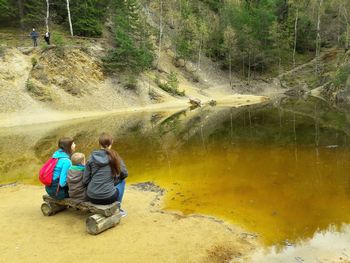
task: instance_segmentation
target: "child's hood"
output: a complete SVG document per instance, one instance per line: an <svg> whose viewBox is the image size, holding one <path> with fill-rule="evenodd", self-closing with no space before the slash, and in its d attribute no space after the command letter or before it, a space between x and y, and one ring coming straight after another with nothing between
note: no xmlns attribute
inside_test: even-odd
<svg viewBox="0 0 350 263"><path fill-rule="evenodd" d="M63 149L58 149L52 156L52 158L69 158L69 155L62 150Z"/></svg>

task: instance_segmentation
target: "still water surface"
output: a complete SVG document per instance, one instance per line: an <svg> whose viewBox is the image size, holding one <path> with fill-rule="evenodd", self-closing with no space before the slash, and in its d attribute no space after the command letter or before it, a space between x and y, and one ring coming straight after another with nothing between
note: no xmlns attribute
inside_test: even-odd
<svg viewBox="0 0 350 263"><path fill-rule="evenodd" d="M115 148L125 160L130 173L128 183L151 181L168 190L165 196L164 209L181 211L185 214L199 213L213 216L229 221L257 234L262 242L267 246L274 245L281 246L300 243L323 231L341 231L344 225L350 223L350 172L349 122L346 115L331 108L319 101L311 100L284 101L269 105L234 109L214 107L174 113L144 113L108 116L99 119L4 129L0 130L0 184L18 181L31 184L37 184L37 172L40 166L55 149L58 138L64 136L71 136L75 138L78 150L88 155L92 150L98 148L97 141L98 136L103 130L112 133L116 139Z"/></svg>

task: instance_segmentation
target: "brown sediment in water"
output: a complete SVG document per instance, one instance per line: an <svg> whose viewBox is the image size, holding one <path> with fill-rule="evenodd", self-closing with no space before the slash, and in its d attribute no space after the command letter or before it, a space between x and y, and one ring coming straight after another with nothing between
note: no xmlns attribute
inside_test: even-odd
<svg viewBox="0 0 350 263"><path fill-rule="evenodd" d="M257 246L257 240L245 234L242 229L212 218L201 216L180 216L176 213L163 211L159 209L162 190L151 185L127 186L123 207L128 211L128 216L122 219L119 225L97 236L91 236L85 232L85 221L88 215L72 210L67 210L51 217L44 217L40 211L41 197L44 192L42 187L21 185L4 187L0 188L0 224L2 241L0 247L2 262L70 262L74 261L85 262L222 262L233 259L238 260L244 260Z"/></svg>

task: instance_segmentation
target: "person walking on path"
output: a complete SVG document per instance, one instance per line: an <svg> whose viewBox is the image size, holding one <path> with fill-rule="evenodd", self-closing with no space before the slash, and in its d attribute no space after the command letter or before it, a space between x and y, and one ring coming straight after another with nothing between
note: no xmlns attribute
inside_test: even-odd
<svg viewBox="0 0 350 263"><path fill-rule="evenodd" d="M49 46L50 44L50 32L46 32L44 36L44 39Z"/></svg>
<svg viewBox="0 0 350 263"><path fill-rule="evenodd" d="M34 47L36 47L38 45L37 40L39 36L39 35L35 28L33 28L32 32L30 33L31 39L32 37Z"/></svg>

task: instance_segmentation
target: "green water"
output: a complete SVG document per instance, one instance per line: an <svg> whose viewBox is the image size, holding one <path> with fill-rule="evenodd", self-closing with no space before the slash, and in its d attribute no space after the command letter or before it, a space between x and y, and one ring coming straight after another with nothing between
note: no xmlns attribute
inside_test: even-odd
<svg viewBox="0 0 350 263"><path fill-rule="evenodd" d="M128 183L151 181L166 189L164 209L181 211L185 214L199 213L215 216L239 225L246 229L257 234L266 245L281 244L288 242L296 243L311 237L318 231L326 230L331 226L335 229L350 222L350 174L349 122L346 114L339 112L320 101L313 99L306 100L285 100L268 105L255 107L233 108L211 107L171 114L167 113L144 113L107 116L98 119L4 129L0 130L0 183L21 182L38 185L37 177L38 169L56 148L57 140L63 136L71 136L75 138L77 150L88 155L94 149L98 148L97 139L99 134L104 131L112 133L115 139L114 147L126 161L130 174Z"/></svg>

